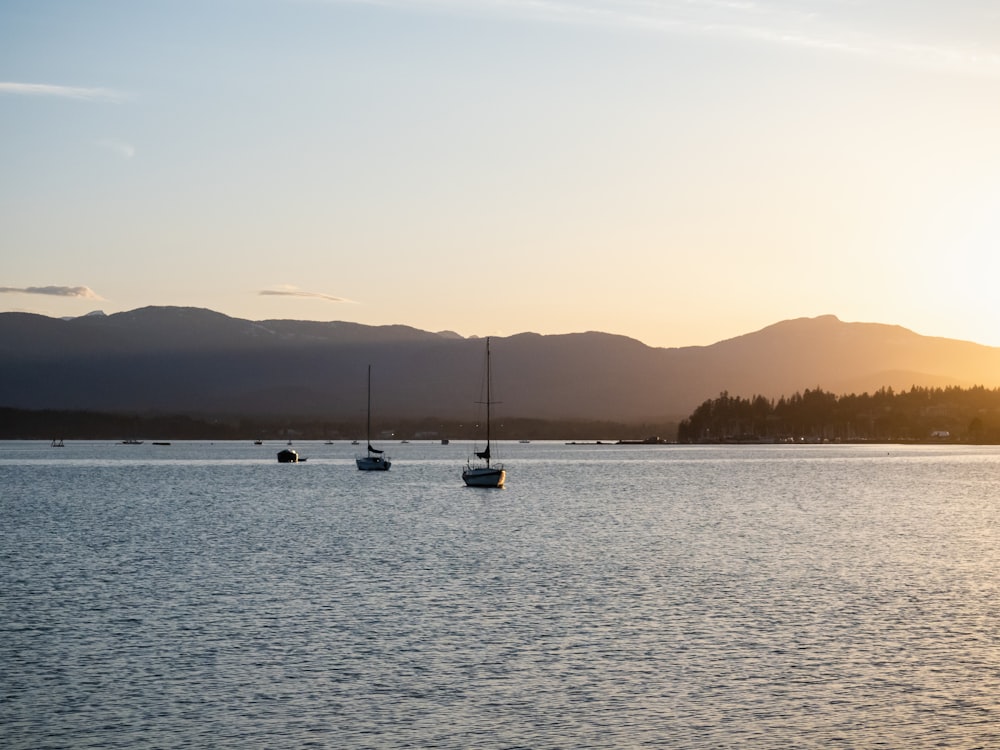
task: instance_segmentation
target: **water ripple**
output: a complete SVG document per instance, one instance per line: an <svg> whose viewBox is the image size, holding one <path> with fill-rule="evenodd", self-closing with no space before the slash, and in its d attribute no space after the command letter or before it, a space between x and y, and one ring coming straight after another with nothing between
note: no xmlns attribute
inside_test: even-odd
<svg viewBox="0 0 1000 750"><path fill-rule="evenodd" d="M1000 592L997 585L1000 455L994 450L738 450L666 449L583 453L547 443L523 455L506 491L486 493L461 487L454 464L425 448L378 478L356 471L342 458L291 467L240 458L235 447L219 446L220 459L111 461L100 455L21 463L0 460L1 488L0 735L6 748L348 747L353 748L711 748L1000 747Z"/></svg>

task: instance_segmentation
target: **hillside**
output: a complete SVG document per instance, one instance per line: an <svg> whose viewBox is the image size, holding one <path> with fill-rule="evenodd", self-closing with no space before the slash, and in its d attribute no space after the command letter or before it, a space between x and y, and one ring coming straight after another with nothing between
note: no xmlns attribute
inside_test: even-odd
<svg viewBox="0 0 1000 750"><path fill-rule="evenodd" d="M246 321L203 309L150 307L107 316L95 315L68 320L18 313L0 313L0 406L28 409L73 409L201 414L317 415L350 419L364 412L367 365L373 365L374 410L386 418L469 418L479 394L483 341L401 326L369 326L345 322ZM817 386L834 393L871 392L887 385L899 391L913 386L1000 386L1000 349L967 342L922 336L898 326L843 322L832 316L784 321L755 332L704 347L652 348L627 337L595 332L555 335L523 334L493 339L495 383L502 416L529 418L634 421L685 417L703 401L723 391L746 396L758 394L774 398Z"/></svg>

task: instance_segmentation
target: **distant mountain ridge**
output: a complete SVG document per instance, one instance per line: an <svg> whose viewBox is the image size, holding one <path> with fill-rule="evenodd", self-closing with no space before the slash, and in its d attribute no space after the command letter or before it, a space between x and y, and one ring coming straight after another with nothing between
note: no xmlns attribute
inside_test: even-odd
<svg viewBox="0 0 1000 750"><path fill-rule="evenodd" d="M350 419L364 412L367 365L373 366L373 409L385 418L470 418L479 393L484 343L448 332L432 333L403 325L371 326L356 323L280 320L248 321L201 308L148 307L110 315L93 315L67 320L23 313L0 313L0 406L28 409L65 409L202 414L312 415ZM831 315L782 321L752 333L701 347L653 348L628 337L596 332L550 335L527 333L493 339L494 373L501 415L542 419L570 419L630 422L687 417L698 404L727 390L732 395L778 397L817 387L837 394L927 386L1000 387L1000 348L918 334L898 326L870 323L846 323Z"/></svg>

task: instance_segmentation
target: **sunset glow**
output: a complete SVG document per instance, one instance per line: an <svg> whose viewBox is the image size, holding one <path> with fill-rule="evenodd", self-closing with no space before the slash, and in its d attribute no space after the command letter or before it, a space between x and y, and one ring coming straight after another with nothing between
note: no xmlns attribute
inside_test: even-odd
<svg viewBox="0 0 1000 750"><path fill-rule="evenodd" d="M84 5L44 0L0 7L0 237L3 249L0 308L61 316L159 305L198 306L249 319L289 318L406 325L471 335L598 330L631 336L654 346L706 345L790 318L834 314L843 320L891 323L922 333L1000 346L1000 307L994 302L1000 244L1000 9L971 0L919 7L902 0L860 5L821 0L752 3L674 2L419 0L415 2L95 2ZM88 294L30 293L45 289L88 289Z"/></svg>

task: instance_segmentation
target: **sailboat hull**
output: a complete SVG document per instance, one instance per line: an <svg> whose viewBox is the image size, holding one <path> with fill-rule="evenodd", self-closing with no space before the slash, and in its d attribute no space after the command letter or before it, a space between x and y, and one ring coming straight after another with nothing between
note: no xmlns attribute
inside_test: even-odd
<svg viewBox="0 0 1000 750"><path fill-rule="evenodd" d="M357 468L363 471L388 471L391 465L390 461L381 457L371 456L361 457L356 458Z"/></svg>
<svg viewBox="0 0 1000 750"><path fill-rule="evenodd" d="M468 468L463 471L462 477L466 485L472 487L480 487L499 488L503 487L506 477L506 473L503 469L482 467L483 468Z"/></svg>

